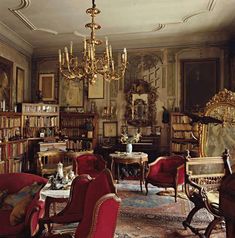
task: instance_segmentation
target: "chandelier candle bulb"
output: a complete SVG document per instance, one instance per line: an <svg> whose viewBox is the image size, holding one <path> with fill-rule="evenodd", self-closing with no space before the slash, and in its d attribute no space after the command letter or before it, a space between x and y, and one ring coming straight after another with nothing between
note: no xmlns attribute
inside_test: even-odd
<svg viewBox="0 0 235 238"><path fill-rule="evenodd" d="M112 47L113 46L109 45L110 57L111 61L112 59Z"/></svg>
<svg viewBox="0 0 235 238"><path fill-rule="evenodd" d="M70 44L70 53L72 56L73 48L73 41L71 41Z"/></svg>
<svg viewBox="0 0 235 238"><path fill-rule="evenodd" d="M86 55L86 47L87 49L86 41L86 37L84 37L84 52Z"/></svg>
<svg viewBox="0 0 235 238"><path fill-rule="evenodd" d="M59 54L59 62L61 66L61 51L60 48L58 52Z"/></svg>

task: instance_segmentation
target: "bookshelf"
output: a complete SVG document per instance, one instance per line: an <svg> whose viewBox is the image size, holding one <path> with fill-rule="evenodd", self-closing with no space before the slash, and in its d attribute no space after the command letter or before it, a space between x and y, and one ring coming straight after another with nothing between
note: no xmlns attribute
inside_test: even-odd
<svg viewBox="0 0 235 238"><path fill-rule="evenodd" d="M198 133L197 128L192 126L190 123L191 119L187 116L182 113L178 112L172 112L170 116L170 150L171 154L184 154L186 150L191 150L189 151L196 153L197 155L199 150L198 147L198 141L193 135L199 134Z"/></svg>
<svg viewBox="0 0 235 238"><path fill-rule="evenodd" d="M18 105L18 111L20 111L22 115L22 124L21 128L22 130L22 134L24 138L28 138L49 137L53 137L59 128L59 106L56 104L33 103L32 103L23 103Z"/></svg>
<svg viewBox="0 0 235 238"><path fill-rule="evenodd" d="M0 173L2 172L6 173L19 172L25 171L28 169L27 156L28 148L28 144L26 139L18 139L20 140L10 141L0 143Z"/></svg>
<svg viewBox="0 0 235 238"><path fill-rule="evenodd" d="M11 112L0 112L0 173L21 172L27 167L26 163L27 153L27 140L22 139L21 129L22 121L21 113Z"/></svg>
<svg viewBox="0 0 235 238"><path fill-rule="evenodd" d="M0 140L2 141L6 141L20 137L19 132L20 134L21 122L21 113L9 112L0 112Z"/></svg>
<svg viewBox="0 0 235 238"><path fill-rule="evenodd" d="M97 141L97 137L98 115L93 113L88 113L68 112L60 112L60 128L62 136L68 139L66 145L67 149L75 151L92 150L96 147Z"/></svg>

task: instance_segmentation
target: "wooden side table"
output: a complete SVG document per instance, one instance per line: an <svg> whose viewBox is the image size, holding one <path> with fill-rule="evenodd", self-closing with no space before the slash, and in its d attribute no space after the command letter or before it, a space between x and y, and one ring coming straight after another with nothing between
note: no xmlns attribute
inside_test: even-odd
<svg viewBox="0 0 235 238"><path fill-rule="evenodd" d="M138 164L140 167L140 178L139 176L141 192L142 192L142 183L144 182L145 176L145 170L148 160L148 156L146 153L140 152L133 152L129 154L128 154L125 152L119 152L115 153L112 153L109 155L112 160L111 165L111 171L113 171L113 166L117 167L117 181L119 181L120 177L120 170L119 165L122 164L128 165L129 164Z"/></svg>

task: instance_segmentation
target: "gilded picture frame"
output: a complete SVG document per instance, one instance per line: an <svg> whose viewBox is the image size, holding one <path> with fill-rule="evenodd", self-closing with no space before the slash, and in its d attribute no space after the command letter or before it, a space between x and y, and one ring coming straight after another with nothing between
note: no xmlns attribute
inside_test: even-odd
<svg viewBox="0 0 235 238"><path fill-rule="evenodd" d="M93 84L89 84L88 89L88 99L103 99L104 97L104 80L103 76L98 74L98 76L96 82L92 85Z"/></svg>
<svg viewBox="0 0 235 238"><path fill-rule="evenodd" d="M64 78L61 78L60 81L59 99L59 103L61 107L74 107L83 108L84 106L84 82L82 81L78 81L68 80Z"/></svg>
<svg viewBox="0 0 235 238"><path fill-rule="evenodd" d="M25 75L25 71L19 67L17 67L16 70L16 103L20 103L24 102L24 87Z"/></svg>
<svg viewBox="0 0 235 238"><path fill-rule="evenodd" d="M41 91L42 95L42 100L45 101L54 101L55 99L55 88L54 90L55 84L55 74L53 73L39 73L39 90Z"/></svg>
<svg viewBox="0 0 235 238"><path fill-rule="evenodd" d="M118 126L117 121L110 121L108 122L103 122L103 137L107 138L108 137L117 137L118 130Z"/></svg>
<svg viewBox="0 0 235 238"><path fill-rule="evenodd" d="M10 111L11 110L12 100L12 94L11 87L13 79L13 62L6 59L0 56L0 101L5 101L5 103L4 110L2 107L2 110L6 111Z"/></svg>

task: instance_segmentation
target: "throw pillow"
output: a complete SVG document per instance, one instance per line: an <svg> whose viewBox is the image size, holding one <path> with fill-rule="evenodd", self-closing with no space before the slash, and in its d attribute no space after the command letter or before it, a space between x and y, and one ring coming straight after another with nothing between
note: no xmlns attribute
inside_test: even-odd
<svg viewBox="0 0 235 238"><path fill-rule="evenodd" d="M3 190L1 191L0 192L0 207L2 207L3 202L5 198L6 198L8 194L8 190Z"/></svg>
<svg viewBox="0 0 235 238"><path fill-rule="evenodd" d="M16 193L8 195L4 200L4 204L5 204L9 205L13 207L20 201L24 198L28 196L29 193L32 197L33 196L41 189L43 185L36 182L35 182L32 184L24 187Z"/></svg>
<svg viewBox="0 0 235 238"><path fill-rule="evenodd" d="M19 201L15 206L12 211L10 215L10 223L13 227L14 226L24 221L25 216L26 214L26 210L28 206L32 200L32 196L31 195L27 195L27 196Z"/></svg>

